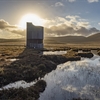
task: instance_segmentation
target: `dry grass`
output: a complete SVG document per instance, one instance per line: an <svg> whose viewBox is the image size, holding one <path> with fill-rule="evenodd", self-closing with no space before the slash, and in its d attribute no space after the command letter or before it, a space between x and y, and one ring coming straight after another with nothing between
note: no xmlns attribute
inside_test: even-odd
<svg viewBox="0 0 100 100"><path fill-rule="evenodd" d="M66 57L70 57L77 56L77 52L76 52L71 49L70 51L69 49L65 55Z"/></svg>
<svg viewBox="0 0 100 100"><path fill-rule="evenodd" d="M5 64L9 64L10 63L7 59L17 58L19 55L19 54L23 52L24 48L22 45L22 47L20 46L0 46L0 66L4 65Z"/></svg>
<svg viewBox="0 0 100 100"><path fill-rule="evenodd" d="M4 72L4 68L0 68L0 74L3 74Z"/></svg>
<svg viewBox="0 0 100 100"><path fill-rule="evenodd" d="M65 43L66 44L63 43L61 44L44 44L44 47L47 48L72 48L83 49L87 48L86 49L92 48L90 49L95 49L100 48L100 44L99 43L97 44L93 43L95 44L87 44L89 43L85 44L84 43L82 44L77 44Z"/></svg>

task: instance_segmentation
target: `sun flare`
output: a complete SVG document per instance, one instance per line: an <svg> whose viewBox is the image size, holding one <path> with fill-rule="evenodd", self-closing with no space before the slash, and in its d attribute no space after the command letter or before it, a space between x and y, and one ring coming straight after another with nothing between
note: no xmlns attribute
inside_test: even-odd
<svg viewBox="0 0 100 100"><path fill-rule="evenodd" d="M34 14L28 14L24 15L21 19L19 23L19 26L22 28L26 28L26 22L32 22L33 24L34 25L39 26L43 26L43 19L38 16Z"/></svg>

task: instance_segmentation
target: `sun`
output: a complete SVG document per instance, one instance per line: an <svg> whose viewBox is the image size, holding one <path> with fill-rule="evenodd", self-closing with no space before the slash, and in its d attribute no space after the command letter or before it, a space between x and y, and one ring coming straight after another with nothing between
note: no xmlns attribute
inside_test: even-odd
<svg viewBox="0 0 100 100"><path fill-rule="evenodd" d="M43 26L43 19L38 16L39 15L31 14L27 14L23 16L20 21L19 24L20 27L25 29L26 27L26 22L32 22L33 25L39 26Z"/></svg>

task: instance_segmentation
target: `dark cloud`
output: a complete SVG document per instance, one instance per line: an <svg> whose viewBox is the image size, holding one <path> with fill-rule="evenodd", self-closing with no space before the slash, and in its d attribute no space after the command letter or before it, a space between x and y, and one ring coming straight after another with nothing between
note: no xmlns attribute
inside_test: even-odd
<svg viewBox="0 0 100 100"><path fill-rule="evenodd" d="M49 28L45 28L45 32L49 34L50 32L51 34L54 33L57 35L65 35L70 33L70 34L74 32L74 29L73 28L66 25L67 24L63 24L58 26L53 26Z"/></svg>
<svg viewBox="0 0 100 100"><path fill-rule="evenodd" d="M22 30L18 29L20 30L15 30L9 31L16 34L18 34L24 36L25 36L25 30Z"/></svg>
<svg viewBox="0 0 100 100"><path fill-rule="evenodd" d="M75 32L77 33L85 36L90 35L90 34L99 32L100 30L98 30L95 28L94 27L92 28L86 29L88 28L82 27L76 31Z"/></svg>
<svg viewBox="0 0 100 100"><path fill-rule="evenodd" d="M11 25L7 22L5 20L1 19L0 22L0 29L4 29L11 28L18 28L15 26Z"/></svg>
<svg viewBox="0 0 100 100"><path fill-rule="evenodd" d="M0 21L0 29L3 30L16 34L18 34L24 36L25 34L25 30L22 30L18 28L18 27L14 25L10 25L9 23L2 19Z"/></svg>
<svg viewBox="0 0 100 100"><path fill-rule="evenodd" d="M100 31L95 28L93 28L87 29L87 28L82 26L78 27L69 26L65 24L60 24L62 25L54 26L53 26L49 28L45 28L45 33L49 35L49 34L62 35L71 35L78 34L76 35L80 34L79 35L87 36L93 33L99 32Z"/></svg>

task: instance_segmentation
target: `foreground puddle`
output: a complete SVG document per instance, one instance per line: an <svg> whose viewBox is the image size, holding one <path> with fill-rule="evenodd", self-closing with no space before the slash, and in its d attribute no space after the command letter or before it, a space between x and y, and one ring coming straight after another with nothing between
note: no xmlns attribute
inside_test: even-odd
<svg viewBox="0 0 100 100"><path fill-rule="evenodd" d="M15 88L20 88L21 87L26 88L31 86L35 84L37 82L32 82L28 83L22 80L20 81L16 81L18 82L11 83L7 85L2 88L0 88L0 90L4 89Z"/></svg>
<svg viewBox="0 0 100 100"><path fill-rule="evenodd" d="M42 93L41 94L39 100L72 100L74 98L79 98L79 97L83 99L96 100L100 100L100 57L95 55L92 59L87 59L89 58L83 59L80 61L69 62L62 64L58 65L57 69L53 71L44 77L44 79L47 83L47 86L44 92Z"/></svg>
<svg viewBox="0 0 100 100"><path fill-rule="evenodd" d="M62 55L67 53L67 51L45 51L44 50L43 55Z"/></svg>
<svg viewBox="0 0 100 100"><path fill-rule="evenodd" d="M14 58L12 59L6 59L6 61L14 62L15 61L20 60L15 58Z"/></svg>

